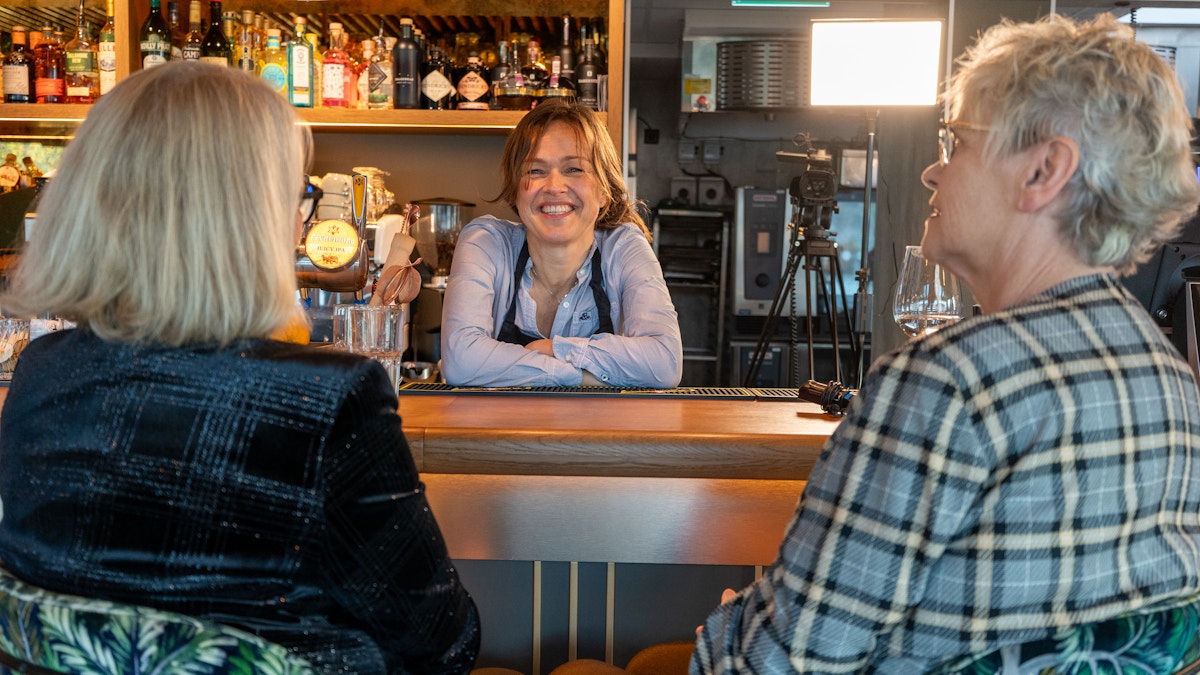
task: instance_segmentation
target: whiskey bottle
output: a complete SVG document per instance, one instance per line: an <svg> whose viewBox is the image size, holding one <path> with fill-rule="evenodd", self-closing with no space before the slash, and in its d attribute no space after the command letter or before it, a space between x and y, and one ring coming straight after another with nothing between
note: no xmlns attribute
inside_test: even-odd
<svg viewBox="0 0 1200 675"><path fill-rule="evenodd" d="M35 103L35 72L33 55L26 49L27 39L27 27L15 25L11 28L12 44L11 50L3 62L3 99L5 103Z"/></svg>
<svg viewBox="0 0 1200 675"><path fill-rule="evenodd" d="M190 0L188 13L189 21L189 29L185 36L181 45L181 59L186 60L200 60L204 38L204 33L201 21L201 11L200 0Z"/></svg>
<svg viewBox="0 0 1200 675"><path fill-rule="evenodd" d="M221 1L213 0L210 3L210 25L201 47L201 61L227 66L232 65L232 50L224 30L222 22Z"/></svg>
<svg viewBox="0 0 1200 675"><path fill-rule="evenodd" d="M102 27L99 34L98 56L99 78L99 92L101 96L107 94L116 85L116 53L115 30L114 0L106 0L106 22Z"/></svg>
<svg viewBox="0 0 1200 675"><path fill-rule="evenodd" d="M85 23L84 0L80 0L75 36L66 44L64 52L65 63L66 97L67 103L93 103L99 96L99 70L97 46L92 40Z"/></svg>
<svg viewBox="0 0 1200 675"><path fill-rule="evenodd" d="M171 53L170 30L161 13L161 0L150 0L150 11L140 30L139 39L142 68L148 68L166 63L170 57Z"/></svg>
<svg viewBox="0 0 1200 675"><path fill-rule="evenodd" d="M169 31L171 46L171 53L170 60L179 60L183 58L182 52L187 32L181 23L180 17L179 4L176 0L169 0L167 3L167 14L166 18Z"/></svg>
<svg viewBox="0 0 1200 675"><path fill-rule="evenodd" d="M36 99L38 103L64 103L66 99L65 74L65 58L54 28L48 23L43 26L43 39L34 50L35 82Z"/></svg>

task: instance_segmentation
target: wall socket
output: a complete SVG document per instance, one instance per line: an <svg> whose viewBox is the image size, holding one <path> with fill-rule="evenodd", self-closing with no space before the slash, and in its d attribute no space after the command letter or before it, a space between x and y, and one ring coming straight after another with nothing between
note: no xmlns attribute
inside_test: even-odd
<svg viewBox="0 0 1200 675"><path fill-rule="evenodd" d="M705 206L720 206L724 200L725 194L725 182L723 178L717 177L698 177L697 198L697 204Z"/></svg>
<svg viewBox="0 0 1200 675"><path fill-rule="evenodd" d="M697 179L694 177L688 177L675 177L671 178L671 193L670 198L675 201L682 204L693 205L697 204Z"/></svg>

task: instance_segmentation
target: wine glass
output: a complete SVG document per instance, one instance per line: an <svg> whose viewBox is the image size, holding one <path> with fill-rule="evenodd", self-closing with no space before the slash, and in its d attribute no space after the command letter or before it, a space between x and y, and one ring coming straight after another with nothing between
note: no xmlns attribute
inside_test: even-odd
<svg viewBox="0 0 1200 675"><path fill-rule="evenodd" d="M958 321L962 318L962 301L957 278L942 266L923 257L920 246L907 246L894 300L893 311L894 319L904 333L911 338L930 334L942 327Z"/></svg>

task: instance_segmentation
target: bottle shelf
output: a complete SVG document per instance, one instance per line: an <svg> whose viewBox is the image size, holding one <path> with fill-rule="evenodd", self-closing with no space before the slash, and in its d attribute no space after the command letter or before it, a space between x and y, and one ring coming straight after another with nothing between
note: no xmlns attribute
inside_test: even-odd
<svg viewBox="0 0 1200 675"><path fill-rule="evenodd" d="M400 133L478 135L504 135L517 125L525 111L442 111L420 110L374 110L317 108L313 109L296 109L302 122L316 131L360 133ZM92 106L84 104L0 104L0 138L61 138L71 136L87 115ZM607 113L598 113L603 119Z"/></svg>
<svg viewBox="0 0 1200 675"><path fill-rule="evenodd" d="M387 34L398 34L399 16L410 16L433 35L469 31L554 33L555 19L568 12L574 17L596 17L605 19L609 48L608 113L599 113L616 145L621 146L624 128L624 83L623 78L625 19L624 3L619 0L323 0L319 3L302 0L223 0L223 10L236 12L248 8L288 25L295 14L307 15L313 28L323 34L328 23L339 20L353 33L376 34L382 22ZM320 109L298 109L301 119L316 132L391 133L465 135L505 135L520 121L523 111L344 110ZM88 105L56 104L0 104L0 139L70 138L88 113ZM138 62L137 32L148 11L148 0L115 0L118 80L136 71ZM19 22L34 25L49 17L61 25L74 25L79 0L19 0L14 6L0 7L0 25ZM99 26L103 3L89 2L88 19Z"/></svg>

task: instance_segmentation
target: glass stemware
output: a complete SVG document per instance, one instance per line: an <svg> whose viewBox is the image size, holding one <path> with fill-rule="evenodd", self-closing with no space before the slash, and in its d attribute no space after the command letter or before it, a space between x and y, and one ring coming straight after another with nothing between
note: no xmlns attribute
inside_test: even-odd
<svg viewBox="0 0 1200 675"><path fill-rule="evenodd" d="M920 246L907 246L896 290L893 307L894 319L904 333L911 338L931 334L940 328L958 321L963 317L961 296L957 278L942 266L923 257Z"/></svg>

